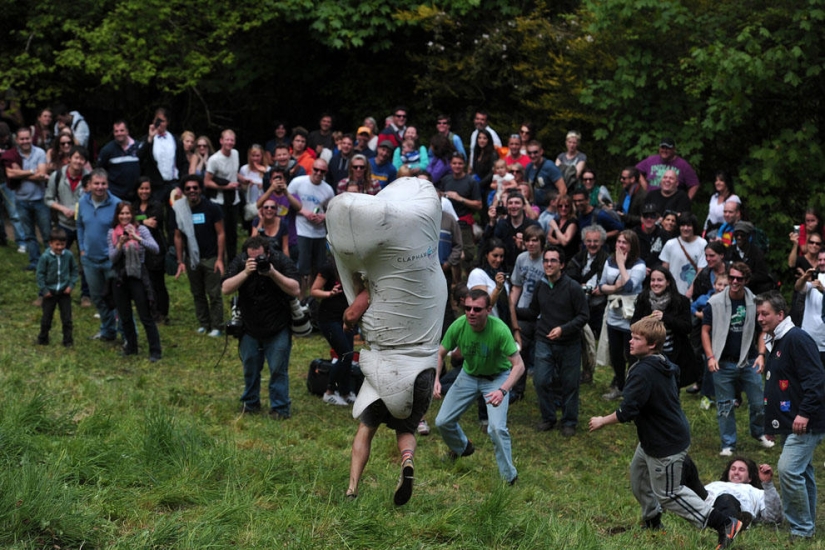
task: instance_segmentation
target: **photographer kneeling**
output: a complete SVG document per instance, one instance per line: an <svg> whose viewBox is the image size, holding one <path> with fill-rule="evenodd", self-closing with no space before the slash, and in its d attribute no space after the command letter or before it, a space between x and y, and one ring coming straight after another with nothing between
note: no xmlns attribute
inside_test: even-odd
<svg viewBox="0 0 825 550"><path fill-rule="evenodd" d="M300 294L298 271L292 261L281 252L270 248L267 239L258 236L248 239L243 246L243 252L232 261L222 284L223 295L238 292L237 307L241 316L242 332L239 336L239 351L243 363L245 386L241 409L241 413L256 413L261 409L260 398L261 373L265 358L269 366L271 376L269 385L270 401L270 416L276 420L290 418L288 367L291 348L291 322L290 299Z"/></svg>

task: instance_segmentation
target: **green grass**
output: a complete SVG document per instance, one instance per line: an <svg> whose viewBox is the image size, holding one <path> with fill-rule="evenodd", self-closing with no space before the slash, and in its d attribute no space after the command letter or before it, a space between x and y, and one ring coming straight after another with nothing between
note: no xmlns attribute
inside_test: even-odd
<svg viewBox="0 0 825 550"><path fill-rule="evenodd" d="M225 342L198 336L187 282L168 279L173 302L173 325L160 327L165 357L159 364L149 364L144 340L139 358L120 359L114 346L87 340L97 327L92 310L74 307L76 348L34 346L41 311L30 305L36 294L33 275L21 270L26 258L10 247L0 250L0 495L0 547L18 549L50 548L185 549L218 548L266 548L395 549L466 548L643 549L715 547L715 532L699 532L674 515L665 514L666 535L639 530L639 509L629 489L627 468L636 444L634 426L613 426L591 435L584 432L588 417L612 411L601 398L611 375L599 370L595 384L583 387L579 433L572 439L532 430L539 415L531 383L526 400L512 407L509 420L519 481L513 489L499 481L491 443L480 431L471 410L462 422L478 451L454 464L442 461L447 449L436 433L419 439L415 490L410 504L397 509L392 504L399 459L393 434L382 427L376 437L357 501L346 501L350 446L357 424L347 408L330 407L306 392L305 381L309 361L328 352L321 337L294 340L290 369L293 419L279 423L264 416L239 416L236 409L243 382L234 339L223 354ZM684 406L692 425L692 453L706 481L716 477L726 460L718 456L718 434L714 410L699 411L697 398L684 396ZM736 543L738 548L785 548L788 530L762 526L745 533ZM780 450L763 450L747 436L746 410L738 411L741 452L775 465ZM51 340L59 343L59 321L56 317ZM437 401L428 416L432 423L439 406ZM802 547L822 548L820 541Z"/></svg>

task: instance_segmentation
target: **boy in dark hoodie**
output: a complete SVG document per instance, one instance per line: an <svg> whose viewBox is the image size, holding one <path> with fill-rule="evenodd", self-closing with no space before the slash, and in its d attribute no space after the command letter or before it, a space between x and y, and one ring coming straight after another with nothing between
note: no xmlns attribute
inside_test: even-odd
<svg viewBox="0 0 825 550"><path fill-rule="evenodd" d="M667 331L662 322L647 316L631 326L630 353L638 360L628 371L622 404L612 415L591 418L589 424L591 432L610 424L635 421L639 442L630 466L631 487L635 497L640 504L646 528L661 529L661 509L666 509L684 518L698 528L713 527L719 534L717 549L729 547L744 525L738 519L725 516L708 505L690 489L680 484L683 462L690 445L689 425L680 404L678 382L680 369L661 353Z"/></svg>

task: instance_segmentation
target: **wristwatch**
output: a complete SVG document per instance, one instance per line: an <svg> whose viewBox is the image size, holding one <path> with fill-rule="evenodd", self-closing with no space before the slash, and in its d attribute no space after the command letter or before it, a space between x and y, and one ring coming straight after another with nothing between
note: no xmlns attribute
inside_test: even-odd
<svg viewBox="0 0 825 550"><path fill-rule="evenodd" d="M498 391L500 391L502 394L502 396L506 396L508 392L508 391L502 388L499 388Z"/></svg>

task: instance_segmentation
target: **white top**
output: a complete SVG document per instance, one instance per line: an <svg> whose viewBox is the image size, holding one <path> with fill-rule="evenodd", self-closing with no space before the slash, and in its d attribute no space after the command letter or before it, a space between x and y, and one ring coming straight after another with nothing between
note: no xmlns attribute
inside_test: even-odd
<svg viewBox="0 0 825 550"><path fill-rule="evenodd" d="M699 269L706 267L707 263L704 252L708 242L700 237L696 237L693 242L688 243L679 236L668 241L663 248L659 256L660 261L668 264L669 270L676 281L677 290L684 296L696 276L697 271L688 259L685 250ZM684 247L684 252L680 246L680 242Z"/></svg>
<svg viewBox="0 0 825 550"><path fill-rule="evenodd" d="M821 319L822 311L823 294L818 290L814 289L812 283L808 282L806 285L805 308L801 328L811 336L817 344L819 352L825 352L825 324Z"/></svg>
<svg viewBox="0 0 825 550"><path fill-rule="evenodd" d="M230 155L226 155L220 150L209 157L206 167L206 172L210 173L215 177L226 179L230 182L237 182L237 178L239 167L239 155L237 150L232 149ZM217 204L224 204L224 192L218 192L217 197L211 200ZM229 194L234 196L232 203L233 205L238 204L240 201L237 191Z"/></svg>
<svg viewBox="0 0 825 550"><path fill-rule="evenodd" d="M325 212L328 203L335 195L334 189L325 182L316 185L312 183L309 176L300 176L293 179L288 186L288 192L298 197L302 204L302 210ZM314 238L324 238L328 233L324 224L318 225L313 224L305 217L299 214L296 218L296 232L299 237Z"/></svg>
<svg viewBox="0 0 825 550"><path fill-rule="evenodd" d="M724 223L724 203L729 201L741 204L740 198L736 195L730 195L726 200L721 203L718 202L719 194L715 193L710 200L708 213L705 224L705 229L711 224L720 224Z"/></svg>
<svg viewBox="0 0 825 550"><path fill-rule="evenodd" d="M174 137L170 132L166 132L162 135L159 134L153 137L154 143L152 151L159 173L164 181L177 180L179 176L175 161L176 155L176 142Z"/></svg>
<svg viewBox="0 0 825 550"><path fill-rule="evenodd" d="M494 280L490 278L484 270L480 268L475 268L469 273L467 281L467 288L471 290L478 286L484 286L488 294L492 298L492 294L495 290L496 284ZM493 305L490 315L495 317L499 317L496 306ZM506 288L501 291L504 292Z"/></svg>
<svg viewBox="0 0 825 550"><path fill-rule="evenodd" d="M247 191L247 202L255 204L262 193L262 188L263 180L261 175L256 171L250 168L249 164L248 164L241 167L238 173L245 178L251 181Z"/></svg>

